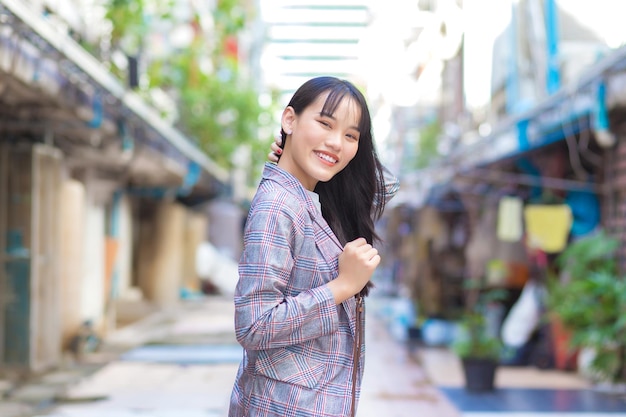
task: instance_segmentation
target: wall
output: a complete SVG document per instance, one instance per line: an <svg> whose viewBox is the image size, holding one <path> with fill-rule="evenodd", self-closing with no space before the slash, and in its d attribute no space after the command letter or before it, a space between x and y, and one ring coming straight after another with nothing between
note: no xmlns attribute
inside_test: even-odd
<svg viewBox="0 0 626 417"><path fill-rule="evenodd" d="M178 301L182 280L184 249L185 210L183 206L174 202L166 201L154 203L153 211L149 215L141 217L140 235L138 242L138 265L137 269L139 284L145 298L160 307L167 307L175 305Z"/></svg>
<svg viewBox="0 0 626 417"><path fill-rule="evenodd" d="M93 197L93 193L88 182L86 186L87 193L85 211L85 219L83 233L84 245L83 282L81 294L81 315L83 320L93 320L95 327L101 329L104 309L105 273L105 209L103 205L97 203Z"/></svg>
<svg viewBox="0 0 626 417"><path fill-rule="evenodd" d="M612 191L604 196L603 209L604 227L610 233L619 238L621 244L618 250L618 260L620 269L622 273L626 272L626 141L624 137L621 137L615 149L607 153L608 162L606 172L607 175L606 180Z"/></svg>
<svg viewBox="0 0 626 417"><path fill-rule="evenodd" d="M81 182L69 179L64 182L61 189L61 214L60 218L61 228L60 258L61 276L61 326L62 346L66 348L80 326L83 318L81 307L84 247L84 234L82 225L85 221L85 188Z"/></svg>
<svg viewBox="0 0 626 417"><path fill-rule="evenodd" d="M133 219L132 208L130 198L124 194L121 198L119 207L117 233L118 247L115 265L113 273L115 278L117 280L116 291L116 297L123 297L130 289L133 285L132 278L133 238Z"/></svg>
<svg viewBox="0 0 626 417"><path fill-rule="evenodd" d="M187 211L184 233L184 246L182 272L182 282L185 288L191 290L200 291L200 282L196 268L196 254L199 245L207 239L208 218L204 213L200 212Z"/></svg>
<svg viewBox="0 0 626 417"><path fill-rule="evenodd" d="M242 251L243 246L242 242L243 224L247 213L234 203L220 200L217 200L210 203L207 210L209 227L208 232L208 239L222 255L227 256L233 260L238 261Z"/></svg>

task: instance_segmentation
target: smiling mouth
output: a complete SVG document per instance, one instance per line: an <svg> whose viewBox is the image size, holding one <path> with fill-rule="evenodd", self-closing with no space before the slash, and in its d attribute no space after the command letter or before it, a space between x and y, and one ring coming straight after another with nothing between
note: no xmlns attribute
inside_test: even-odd
<svg viewBox="0 0 626 417"><path fill-rule="evenodd" d="M316 152L316 155L321 159L331 164L336 164L338 160L326 154L322 153Z"/></svg>

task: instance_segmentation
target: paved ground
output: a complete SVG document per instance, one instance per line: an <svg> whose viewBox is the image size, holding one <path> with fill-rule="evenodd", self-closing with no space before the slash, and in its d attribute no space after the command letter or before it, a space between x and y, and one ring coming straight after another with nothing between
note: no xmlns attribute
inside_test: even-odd
<svg viewBox="0 0 626 417"><path fill-rule="evenodd" d="M105 365L96 372L81 378L64 393L64 403L32 415L53 417L209 417L227 416L228 401L240 355L232 331L232 303L222 298L211 298L204 302L188 304L180 310L163 313L120 331L111 338L108 349L123 351L128 348L125 354ZM406 417L418 415L456 417L460 414L439 390L431 385L422 369L401 343L395 342L389 335L385 323L373 312L368 315L366 371L359 413L359 417ZM218 353L203 348L217 345L224 347ZM140 350L132 347L138 345L145 345ZM148 357L151 362L144 362Z"/></svg>
<svg viewBox="0 0 626 417"><path fill-rule="evenodd" d="M228 400L241 352L234 338L232 327L232 303L226 298L212 297L202 301L185 303L181 308L161 312L117 332L109 340L106 351L89 359L95 364L81 366L50 374L44 379L25 386L0 406L0 417L223 417L227 415ZM585 381L573 374L524 368L505 368L498 371L498 392L490 397L467 396L462 389L460 366L455 356L442 349L418 349L416 353L391 334L388 319L384 313L385 300L371 299L368 311L366 369L358 417L404 417L425 416L448 417L492 417L499 414L508 417L583 417L626 416L626 402L617 399L613 407L593 408L588 400L588 387ZM529 407L538 401L555 401L554 406ZM516 389L526 390L519 396ZM59 401L52 403L53 396Z"/></svg>

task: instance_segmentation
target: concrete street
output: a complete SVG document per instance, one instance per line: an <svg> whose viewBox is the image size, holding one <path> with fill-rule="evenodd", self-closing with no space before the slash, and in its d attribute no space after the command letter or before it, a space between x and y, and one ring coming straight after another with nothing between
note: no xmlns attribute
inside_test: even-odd
<svg viewBox="0 0 626 417"><path fill-rule="evenodd" d="M40 401L36 412L18 411L19 401L13 401L13 413L0 407L0 416L5 417L222 417L227 415L228 402L241 351L234 338L232 320L233 308L230 298L213 296L202 300L186 301L176 308L160 312L114 333L107 341L104 351L89 360L104 363L95 371L84 364L73 376L56 373L58 379L73 380L62 393L55 394L55 404L42 408L41 384L23 388L22 401L31 405L38 392ZM444 349L412 349L391 334L389 319L385 314L386 300L372 297L368 303L366 371L358 417L403 417L426 416L449 417L479 417L501 415L512 417L593 417L626 415L617 407L591 412L587 409L580 409L581 414L559 406L547 412L527 412L529 406L512 397L511 409L486 411L460 410L446 394L462 386L462 377L457 359ZM575 375L523 368L505 369L499 371L497 384L499 388L561 388L575 400L580 397L576 393L587 388L585 381ZM493 400L485 396L484 401Z"/></svg>

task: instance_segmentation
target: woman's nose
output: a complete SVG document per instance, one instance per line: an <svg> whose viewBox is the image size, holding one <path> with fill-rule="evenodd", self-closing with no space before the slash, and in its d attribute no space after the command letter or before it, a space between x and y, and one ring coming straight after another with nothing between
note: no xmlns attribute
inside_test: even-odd
<svg viewBox="0 0 626 417"><path fill-rule="evenodd" d="M333 131L328 134L328 135L326 139L326 145L334 149L340 149L342 145L342 137L343 135L339 132Z"/></svg>

